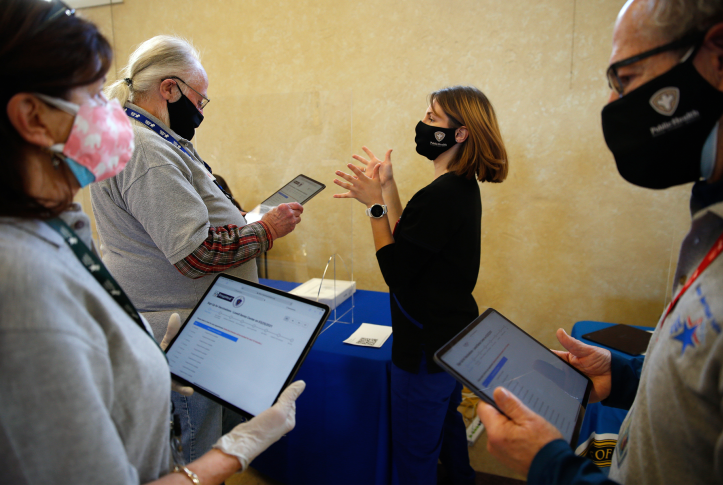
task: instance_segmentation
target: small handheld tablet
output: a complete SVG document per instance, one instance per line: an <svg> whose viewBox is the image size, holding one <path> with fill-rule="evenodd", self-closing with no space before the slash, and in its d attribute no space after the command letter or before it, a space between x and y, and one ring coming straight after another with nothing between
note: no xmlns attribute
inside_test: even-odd
<svg viewBox="0 0 723 485"><path fill-rule="evenodd" d="M646 352L652 333L628 325L616 324L581 336L583 338L630 355L640 355Z"/></svg>
<svg viewBox="0 0 723 485"><path fill-rule="evenodd" d="M561 359L547 348L493 309L488 309L434 355L434 361L483 400L498 409L492 396L495 388L503 387L519 398L527 407L543 417L556 427L572 447L576 445L579 432L592 388L590 379Z"/></svg>
<svg viewBox="0 0 723 485"><path fill-rule="evenodd" d="M300 174L260 204L246 214L245 218L248 223L257 222L268 212L275 207L283 203L296 202L303 205L325 188L325 185L302 174Z"/></svg>
<svg viewBox="0 0 723 485"><path fill-rule="evenodd" d="M172 376L181 383L191 386L198 392L248 418L255 416L272 406L286 386L291 383L327 319L330 310L328 306L271 288L224 274L219 274L203 296L166 350Z"/></svg>

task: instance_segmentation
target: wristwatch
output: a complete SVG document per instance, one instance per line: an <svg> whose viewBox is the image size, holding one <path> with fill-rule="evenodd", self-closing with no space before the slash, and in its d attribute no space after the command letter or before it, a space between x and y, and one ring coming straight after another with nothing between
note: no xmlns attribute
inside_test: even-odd
<svg viewBox="0 0 723 485"><path fill-rule="evenodd" d="M384 216L387 212L387 206L385 205L375 204L365 210L367 216L378 219Z"/></svg>

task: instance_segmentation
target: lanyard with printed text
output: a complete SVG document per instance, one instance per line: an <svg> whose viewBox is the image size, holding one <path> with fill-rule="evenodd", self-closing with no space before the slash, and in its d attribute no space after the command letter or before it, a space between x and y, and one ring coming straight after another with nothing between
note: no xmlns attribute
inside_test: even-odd
<svg viewBox="0 0 723 485"><path fill-rule="evenodd" d="M137 112L130 108L126 107L124 109L126 114L131 118L142 123L147 126L168 142L182 151L188 156L194 159L197 157L192 156L176 139L151 120L142 114ZM210 175L210 177L226 197L231 200L232 196L226 192L213 175L211 167L204 161L200 160Z"/></svg>
<svg viewBox="0 0 723 485"><path fill-rule="evenodd" d="M662 319L660 321L661 326L664 321L674 308L681 297L688 290L701 274L723 251L723 234L721 234L694 272L670 303L666 309Z"/></svg>
<svg viewBox="0 0 723 485"><path fill-rule="evenodd" d="M69 226L61 218L57 218L45 221L50 227L60 234L70 248L78 259L88 271L128 315L158 346L158 344L155 339L147 330L138 312L126 294L115 280L102 262L85 244ZM161 350L164 356L167 355Z"/></svg>

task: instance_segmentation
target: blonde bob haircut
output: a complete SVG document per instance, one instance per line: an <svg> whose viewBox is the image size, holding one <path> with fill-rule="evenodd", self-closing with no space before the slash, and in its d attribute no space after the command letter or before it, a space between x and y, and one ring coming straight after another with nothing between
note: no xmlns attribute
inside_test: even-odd
<svg viewBox="0 0 723 485"><path fill-rule="evenodd" d="M506 179L508 172L508 162L506 150L499 129L494 109L486 96L477 88L470 86L453 86L438 90L430 94L429 99L430 107L435 105L449 117L453 128L466 127L469 133L467 139L462 143L456 159L452 160L448 166L448 170L468 179L476 177L479 181L499 183Z"/></svg>

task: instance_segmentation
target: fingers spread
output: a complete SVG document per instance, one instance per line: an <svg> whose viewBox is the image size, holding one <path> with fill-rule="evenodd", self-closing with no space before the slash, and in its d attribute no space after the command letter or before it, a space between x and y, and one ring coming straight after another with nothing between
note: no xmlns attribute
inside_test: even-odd
<svg viewBox="0 0 723 485"><path fill-rule="evenodd" d="M364 165L368 165L370 162L362 157L358 155L353 155L352 158L364 164Z"/></svg>
<svg viewBox="0 0 723 485"><path fill-rule="evenodd" d="M376 158L372 152L365 146L362 147L362 148L372 160L376 159Z"/></svg>
<svg viewBox="0 0 723 485"><path fill-rule="evenodd" d="M385 163L387 163L391 161L391 154L393 150L394 149L390 149L386 152L385 159Z"/></svg>
<svg viewBox="0 0 723 485"><path fill-rule="evenodd" d="M354 182L355 179L356 178L352 176L341 171L336 171L335 174L340 177L341 177L350 182ZM354 167L352 170L356 169L361 175L361 171L353 165L349 163L349 168Z"/></svg>
<svg viewBox="0 0 723 485"><path fill-rule="evenodd" d="M350 163L350 164L347 165L352 172L358 177L362 176L364 172L358 167ZM337 174L339 173L338 171Z"/></svg>
<svg viewBox="0 0 723 485"><path fill-rule="evenodd" d="M340 181L338 179L334 179L333 183L343 188L348 189L354 188L353 187L353 185L349 183Z"/></svg>

